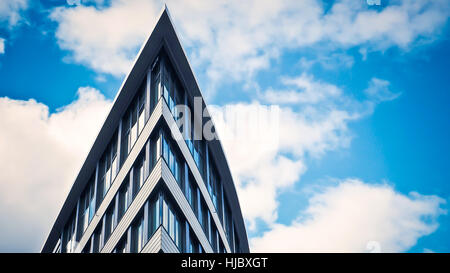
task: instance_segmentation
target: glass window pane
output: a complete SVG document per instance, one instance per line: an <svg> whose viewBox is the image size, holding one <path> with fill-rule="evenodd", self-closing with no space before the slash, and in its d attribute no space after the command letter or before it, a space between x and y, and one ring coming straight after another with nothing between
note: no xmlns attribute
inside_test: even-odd
<svg viewBox="0 0 450 273"><path fill-rule="evenodd" d="M142 108L139 115L139 134L141 133L144 127L145 123L145 113L144 108Z"/></svg>
<svg viewBox="0 0 450 273"><path fill-rule="evenodd" d="M168 208L166 203L164 199L163 202L163 225L166 230L168 230Z"/></svg>
<svg viewBox="0 0 450 273"><path fill-rule="evenodd" d="M111 170L112 174L112 178L114 181L114 179L118 172L118 163L117 156L114 156L111 169L112 171Z"/></svg>
<svg viewBox="0 0 450 273"><path fill-rule="evenodd" d="M104 183L104 191L105 195L106 193L109 189L111 182L111 170L112 169L108 168L105 174Z"/></svg>
<svg viewBox="0 0 450 273"><path fill-rule="evenodd" d="M165 138L163 138L163 156L167 163L169 162L168 153L168 144Z"/></svg>
<svg viewBox="0 0 450 273"><path fill-rule="evenodd" d="M170 209L169 212L169 233L172 239L176 238L175 237L174 230L175 232L174 221L174 215L172 211Z"/></svg>
<svg viewBox="0 0 450 273"><path fill-rule="evenodd" d="M174 156L172 151L170 149L169 151L169 162L168 160L169 167L172 172L173 174L174 172Z"/></svg>
<svg viewBox="0 0 450 273"><path fill-rule="evenodd" d="M139 187L142 187L144 183L144 165L142 164L139 169Z"/></svg>
<svg viewBox="0 0 450 273"><path fill-rule="evenodd" d="M131 148L135 142L137 138L137 125L138 124L134 123L131 129L130 138L130 150Z"/></svg>

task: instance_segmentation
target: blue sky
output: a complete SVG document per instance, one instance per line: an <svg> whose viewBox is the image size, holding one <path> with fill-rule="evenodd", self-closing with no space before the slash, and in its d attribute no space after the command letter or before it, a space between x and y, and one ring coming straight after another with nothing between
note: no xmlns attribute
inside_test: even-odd
<svg viewBox="0 0 450 273"><path fill-rule="evenodd" d="M245 114L268 105L278 105L281 115L276 136L281 142L277 145L230 140L223 143L234 177L247 226L252 251L371 251L370 242L375 242L383 252L449 252L450 222L447 213L450 194L449 145L450 133L449 21L450 6L444 1L381 1L382 6L370 6L364 1L307 1L250 1L240 4L237 0L194 3L187 1L168 1L169 10L207 102L221 114L228 109L240 109ZM151 30L163 3L156 1L36 1L16 0L0 6L0 123L3 129L0 136L0 165L5 166L0 177L0 251L38 251L92 142L95 135L139 48ZM38 169L33 179L20 174L24 168L31 171ZM23 200L36 199L33 209ZM37 184L43 187L39 192L33 192Z"/></svg>

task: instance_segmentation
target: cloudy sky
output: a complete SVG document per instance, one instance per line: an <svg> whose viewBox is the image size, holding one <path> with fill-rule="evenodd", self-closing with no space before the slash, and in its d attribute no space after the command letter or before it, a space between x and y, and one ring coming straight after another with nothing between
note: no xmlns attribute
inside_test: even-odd
<svg viewBox="0 0 450 273"><path fill-rule="evenodd" d="M215 114L219 134L225 134L227 123L226 113L254 113L275 105L279 112L276 130L267 130L260 142L250 138L223 138L223 145L232 170L247 227L251 251L301 252L306 251L369 252L450 252L450 220L447 214L450 195L450 93L450 31L449 24L450 6L447 0L381 0L381 5L370 5L364 0L319 1L217 0L213 1L167 0L170 13L207 102ZM164 2L149 0L7 0L0 3L0 251L39 251L114 98L140 47L150 33Z"/></svg>

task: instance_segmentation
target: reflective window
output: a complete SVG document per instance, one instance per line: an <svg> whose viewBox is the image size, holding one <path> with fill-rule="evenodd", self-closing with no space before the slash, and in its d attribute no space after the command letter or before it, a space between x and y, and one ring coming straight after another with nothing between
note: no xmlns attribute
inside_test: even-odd
<svg viewBox="0 0 450 273"><path fill-rule="evenodd" d="M131 191L130 186L129 177L128 175L122 184L122 185L119 191L119 209L118 222L122 218L131 203L132 199Z"/></svg>
<svg viewBox="0 0 450 273"><path fill-rule="evenodd" d="M145 110L146 92L146 78L142 83L134 99L131 103L127 111L122 120L122 152L123 154L122 161L123 163L130 152L139 135L142 131L146 123L145 116L146 108Z"/></svg>
<svg viewBox="0 0 450 273"><path fill-rule="evenodd" d="M181 233L182 228L181 226L180 219L173 206L167 203L167 202L164 198L163 201L163 206L162 210L163 226L176 245L181 251L182 249L182 238Z"/></svg>
<svg viewBox="0 0 450 273"><path fill-rule="evenodd" d="M113 200L104 217L105 217L105 228L104 239L104 243L106 243L113 231L115 227L115 218L114 220L115 214L115 203L114 198Z"/></svg>
<svg viewBox="0 0 450 273"><path fill-rule="evenodd" d="M95 176L92 176L87 185L80 199L80 205L79 209L80 209L78 223L80 234L81 236L87 228L95 212L94 197L94 188Z"/></svg>
<svg viewBox="0 0 450 273"><path fill-rule="evenodd" d="M63 252L67 253L71 253L74 252L76 244L76 238L75 217L75 212L73 212L71 217L66 226L64 229L63 236Z"/></svg>
<svg viewBox="0 0 450 273"><path fill-rule="evenodd" d="M98 253L101 249L103 247L102 238L102 232L101 234L102 228L102 222L101 220L93 235L92 241L93 243L93 253Z"/></svg>
<svg viewBox="0 0 450 273"><path fill-rule="evenodd" d="M171 142L168 141L164 132L161 133L162 145L162 155L173 175L175 179L179 185L181 189L183 189L182 182L183 182L181 176L181 164L178 155L174 150L174 147Z"/></svg>
<svg viewBox="0 0 450 273"><path fill-rule="evenodd" d="M135 193L134 195L136 195L139 190L143 185L145 181L145 174L144 170L145 166L145 153L142 153L140 157L137 160L134 166L134 173Z"/></svg>
<svg viewBox="0 0 450 273"><path fill-rule="evenodd" d="M197 187L191 173L189 170L188 181L185 182L188 183L187 188L186 197L193 210L196 215L198 214L197 203Z"/></svg>
<svg viewBox="0 0 450 273"><path fill-rule="evenodd" d="M104 153L100 162L99 167L100 167L99 171L99 175L102 186L103 192L103 197L105 196L111 185L118 171L118 163L116 158L117 156L117 134L115 134L111 140Z"/></svg>
<svg viewBox="0 0 450 273"><path fill-rule="evenodd" d="M146 82L145 80L142 86L141 86L139 95L138 96L138 110L137 108L138 114L138 122L139 134L141 133L145 125L145 110L146 90Z"/></svg>
<svg viewBox="0 0 450 273"><path fill-rule="evenodd" d="M160 205L159 198L156 198L149 203L149 223L148 225L149 229L148 233L148 237L151 238L151 237L160 225Z"/></svg>
<svg viewBox="0 0 450 273"><path fill-rule="evenodd" d="M132 236L133 246L133 252L137 253L141 251L144 246L145 243L144 238L144 218L142 215L133 226Z"/></svg>
<svg viewBox="0 0 450 273"><path fill-rule="evenodd" d="M117 253L127 253L128 249L128 242L127 237L127 233L126 231L123 237L119 242L114 252Z"/></svg>

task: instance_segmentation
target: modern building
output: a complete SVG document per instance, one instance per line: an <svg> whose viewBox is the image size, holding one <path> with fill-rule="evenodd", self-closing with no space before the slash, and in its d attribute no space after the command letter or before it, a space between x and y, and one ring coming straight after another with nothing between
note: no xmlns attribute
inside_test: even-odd
<svg viewBox="0 0 450 273"><path fill-rule="evenodd" d="M79 252L89 253L134 252L183 252L226 253L249 252L247 237L240 206L227 161L219 140L193 139L186 131L193 132L196 124L202 126L211 120L200 115L181 115L176 105L184 105L193 110L196 98L202 97L200 90L167 10L164 7L151 34L141 49L130 72L125 79L114 101L111 109L60 211L41 252L60 252L64 253ZM179 128L175 122L183 117L187 128ZM206 106L202 100L200 106L208 114Z"/></svg>

